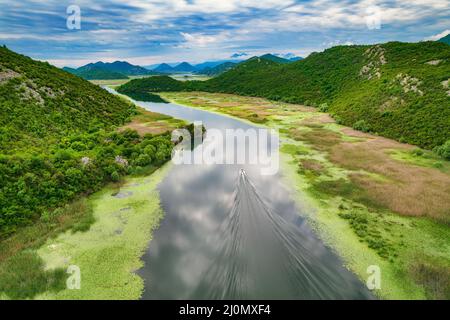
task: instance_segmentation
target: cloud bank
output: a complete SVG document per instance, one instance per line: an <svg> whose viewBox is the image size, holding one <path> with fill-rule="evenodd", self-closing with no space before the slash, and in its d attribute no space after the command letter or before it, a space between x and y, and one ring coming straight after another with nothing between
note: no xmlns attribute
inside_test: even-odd
<svg viewBox="0 0 450 320"><path fill-rule="evenodd" d="M449 0L341 0L228 0L224 1L208 0L152 0L148 1L126 0L100 0L94 1L82 0L64 1L50 0L43 2L32 0L1 0L0 41L15 50L39 59L47 60L55 64L77 66L87 61L124 59L144 65L166 61L196 61L228 58L237 52L243 52L252 55L270 52L291 53L304 56L313 51L318 51L334 44L373 43L389 41L419 41L425 39L435 40L450 30L450 4ZM68 30L66 26L67 7L74 4L81 8L81 30ZM378 28L371 28L369 22L375 22Z"/></svg>

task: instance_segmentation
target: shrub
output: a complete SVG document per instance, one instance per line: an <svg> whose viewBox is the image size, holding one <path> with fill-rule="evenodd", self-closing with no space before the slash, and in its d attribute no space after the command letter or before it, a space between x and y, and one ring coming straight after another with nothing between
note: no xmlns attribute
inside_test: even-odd
<svg viewBox="0 0 450 320"><path fill-rule="evenodd" d="M450 140L447 140L443 145L439 146L434 149L435 153L441 157L447 160L450 160Z"/></svg>
<svg viewBox="0 0 450 320"><path fill-rule="evenodd" d="M140 166L143 167L148 165L151 164L152 160L152 159L149 155L145 154L141 154L134 162L135 167L136 166Z"/></svg>
<svg viewBox="0 0 450 320"><path fill-rule="evenodd" d="M156 152L156 147L152 145L149 145L144 148L144 153L149 156L152 157Z"/></svg>
<svg viewBox="0 0 450 320"><path fill-rule="evenodd" d="M411 153L412 155L417 156L423 156L424 154L423 150L419 148L417 148L411 151Z"/></svg>
<svg viewBox="0 0 450 320"><path fill-rule="evenodd" d="M355 122L353 126L354 129L357 130L364 132L369 132L370 130L370 126L367 124L365 120L360 120L356 122Z"/></svg>
<svg viewBox="0 0 450 320"><path fill-rule="evenodd" d="M111 180L114 182L116 182L120 180L120 176L118 172L116 171L115 171L111 173Z"/></svg>
<svg viewBox="0 0 450 320"><path fill-rule="evenodd" d="M327 112L329 111L329 107L327 103L324 103L320 105L318 109L321 112Z"/></svg>

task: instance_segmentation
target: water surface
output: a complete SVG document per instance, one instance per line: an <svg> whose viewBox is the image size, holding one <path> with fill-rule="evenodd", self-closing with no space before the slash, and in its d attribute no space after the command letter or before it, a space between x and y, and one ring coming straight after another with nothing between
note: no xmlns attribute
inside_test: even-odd
<svg viewBox="0 0 450 320"><path fill-rule="evenodd" d="M166 214L158 230L154 231L153 238L143 258L145 266L137 272L146 281L142 299L371 299L371 294L357 277L346 269L338 256L318 239L298 210L304 210L294 203L292 195L281 182L281 173L271 176L261 176L261 165L255 164L238 165L175 165L159 186L162 207ZM162 104L146 102L134 102L143 108L189 121L201 121L207 129L250 129L251 125L228 117L175 104ZM248 141L236 146L236 152L245 152L248 148ZM268 144L267 148L272 149L279 146ZM239 172L245 168L245 175Z"/></svg>

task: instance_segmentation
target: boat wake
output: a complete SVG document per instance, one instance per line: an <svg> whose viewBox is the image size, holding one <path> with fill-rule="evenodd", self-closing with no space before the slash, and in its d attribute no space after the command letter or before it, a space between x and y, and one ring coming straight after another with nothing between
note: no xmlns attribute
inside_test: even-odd
<svg viewBox="0 0 450 320"><path fill-rule="evenodd" d="M332 262L333 268L328 266L329 259L338 259L325 248L321 250L311 250L308 244L311 240L311 234L306 235L296 225L285 220L271 209L258 193L255 187L244 170L240 170L232 209L217 233L218 239L217 256L205 274L195 293L195 297L201 299L366 299L371 297L370 292L344 267L336 271L336 264Z"/></svg>

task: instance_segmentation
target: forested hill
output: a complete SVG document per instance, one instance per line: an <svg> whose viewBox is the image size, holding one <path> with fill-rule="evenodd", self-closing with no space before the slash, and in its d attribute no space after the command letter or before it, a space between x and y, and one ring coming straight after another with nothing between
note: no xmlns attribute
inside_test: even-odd
<svg viewBox="0 0 450 320"><path fill-rule="evenodd" d="M99 80L122 79L129 79L126 75L116 72L101 68L102 67L94 67L79 69L74 69L66 67L63 70L78 76L84 79L89 80Z"/></svg>
<svg viewBox="0 0 450 320"><path fill-rule="evenodd" d="M74 207L64 206L78 197L98 190L108 182L120 180L121 176L153 170L170 158L172 145L169 134L140 136L136 131L116 129L139 112L134 105L85 80L43 62L38 62L4 48L0 49L0 240L14 234L17 229L33 223L36 227L25 242L34 242L36 237L47 237L53 230L70 227L79 230L86 230L94 219L84 201L73 203ZM158 119L157 114L151 114Z"/></svg>
<svg viewBox="0 0 450 320"><path fill-rule="evenodd" d="M340 123L427 148L432 148L439 145L450 139L450 90L449 86L450 70L450 46L439 42L401 43L393 42L384 44L371 46L340 46L329 49L321 53L313 53L306 59L288 64L281 64L258 58L254 58L213 79L203 82L169 82L160 78L154 80L150 90L161 87L155 82L159 79L164 82L163 90L198 90L216 92L234 93L244 95L265 97L270 99L319 107L324 111L330 112ZM138 82L129 83L127 90L132 90L131 85L141 88Z"/></svg>
<svg viewBox="0 0 450 320"><path fill-rule="evenodd" d="M446 43L446 44L450 45L450 34L447 34L446 36L438 40L440 42Z"/></svg>
<svg viewBox="0 0 450 320"><path fill-rule="evenodd" d="M0 47L0 148L3 153L13 153L22 148L30 149L54 142L71 133L84 132L123 124L135 111L133 106L119 98L110 94L101 88L44 62L39 62L11 51L4 47Z"/></svg>

